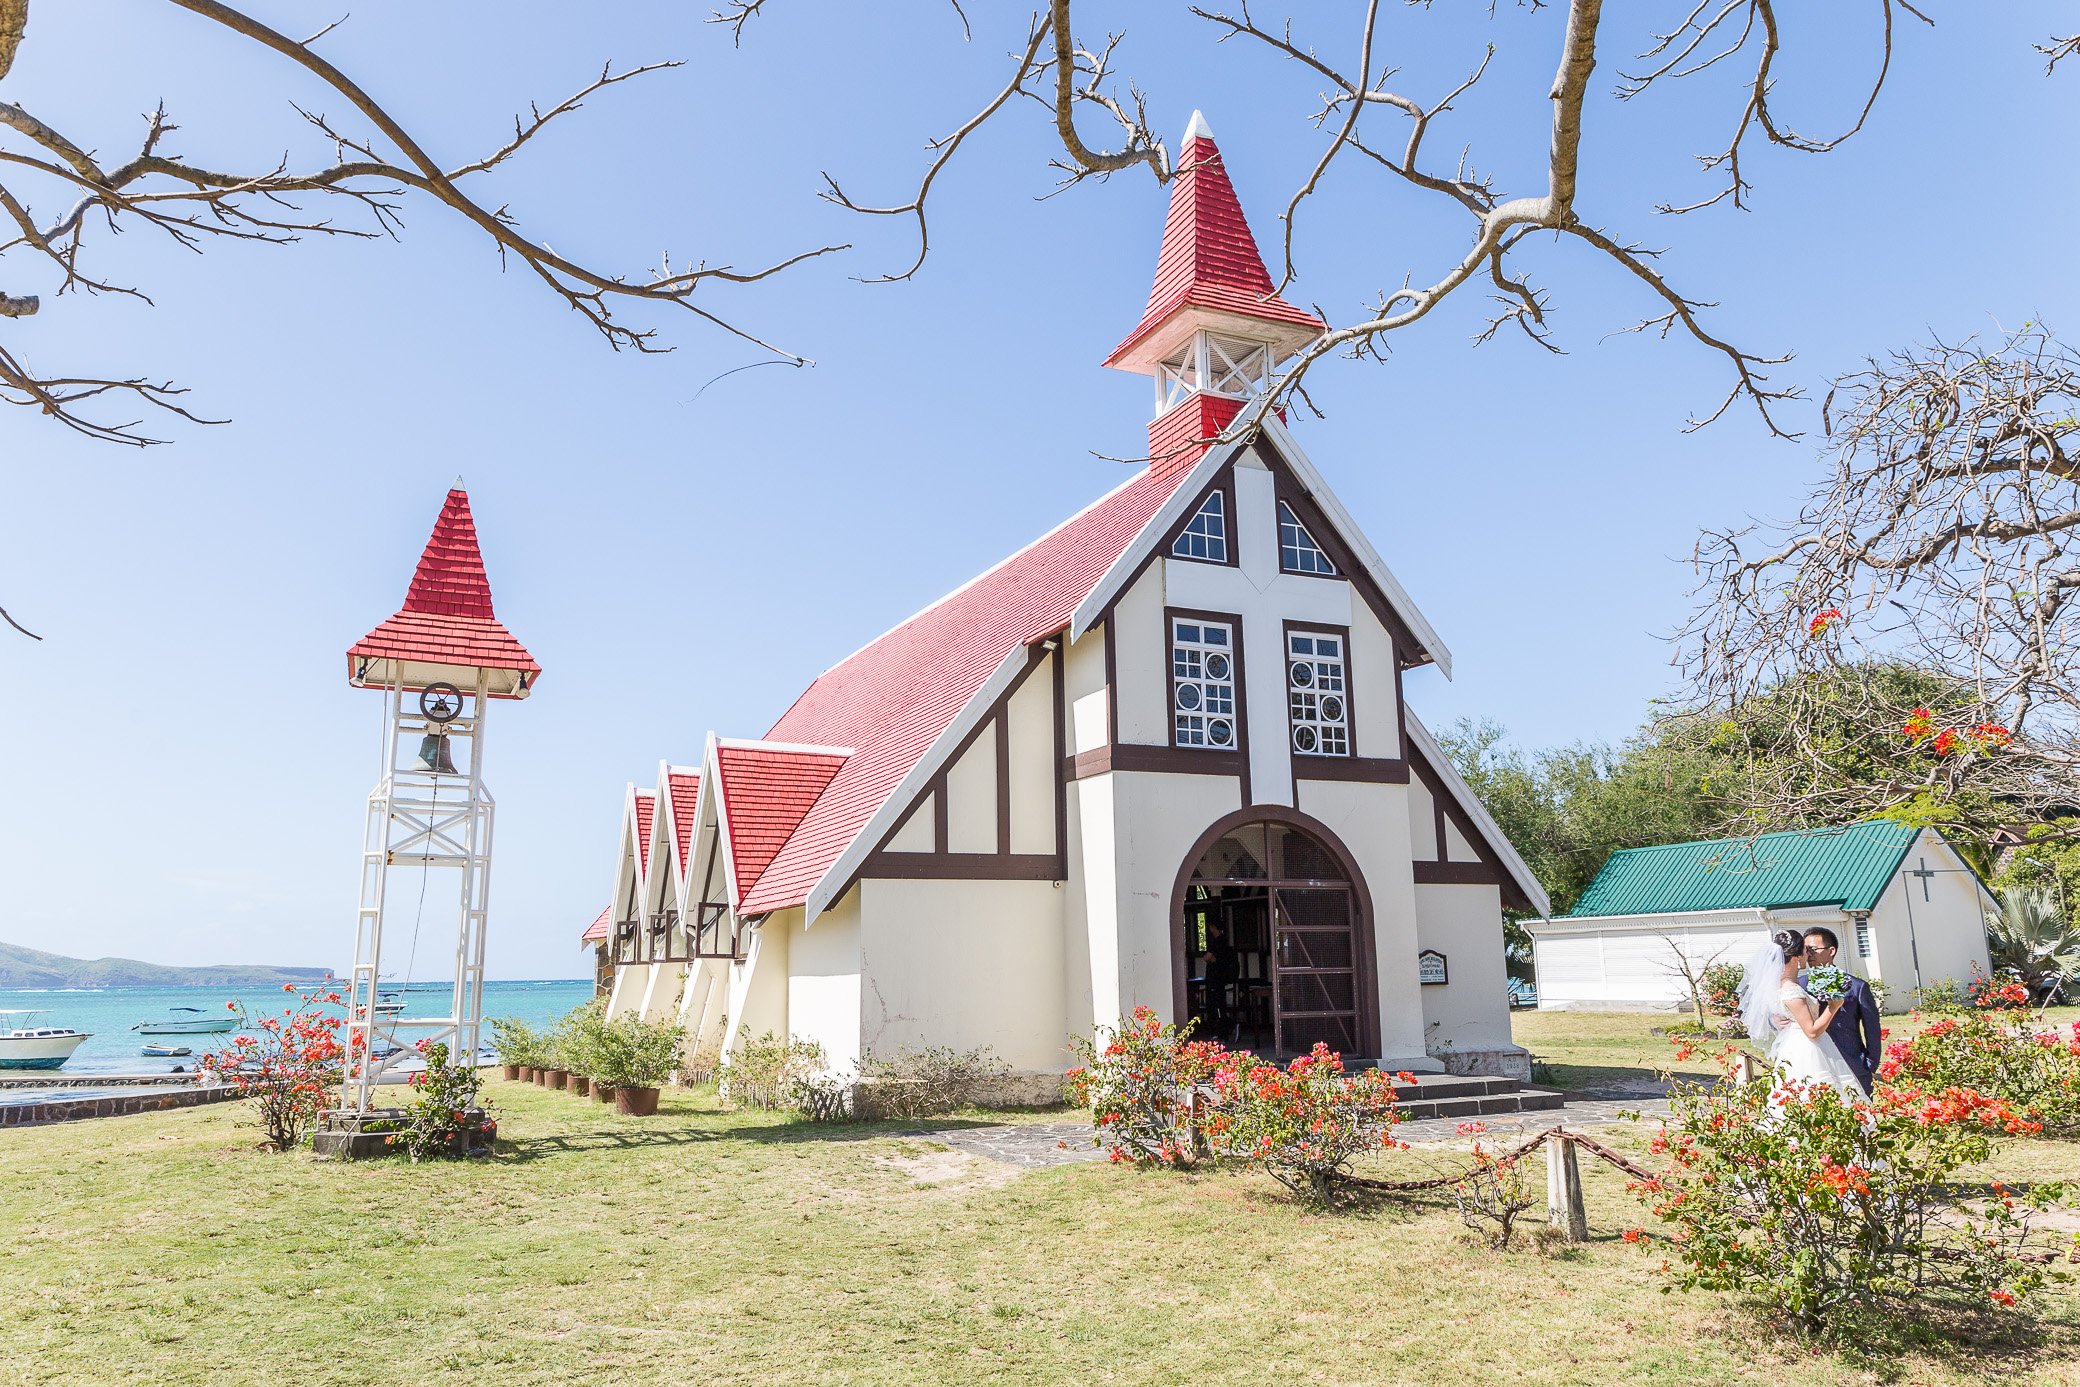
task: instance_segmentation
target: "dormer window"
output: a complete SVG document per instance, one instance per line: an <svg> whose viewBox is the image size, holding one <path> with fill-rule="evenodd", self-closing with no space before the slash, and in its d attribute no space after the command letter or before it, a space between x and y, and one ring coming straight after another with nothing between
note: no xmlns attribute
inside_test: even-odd
<svg viewBox="0 0 2080 1387"><path fill-rule="evenodd" d="M1338 570L1327 554L1287 502L1282 500L1277 503L1279 526L1280 567L1282 571L1295 574L1332 577L1338 576Z"/></svg>
<svg viewBox="0 0 2080 1387"><path fill-rule="evenodd" d="M1170 552L1173 557L1222 564L1229 563L1229 544L1225 492L1217 488L1210 493L1172 545Z"/></svg>

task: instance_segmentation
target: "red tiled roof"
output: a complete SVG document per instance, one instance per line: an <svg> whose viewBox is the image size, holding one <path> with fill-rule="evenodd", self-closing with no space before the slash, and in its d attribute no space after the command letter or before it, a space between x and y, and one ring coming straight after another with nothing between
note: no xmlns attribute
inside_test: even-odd
<svg viewBox="0 0 2080 1387"><path fill-rule="evenodd" d="M732 867L741 908L751 913L774 907L751 905L769 868L847 760L843 751L720 743L716 749L716 773L719 779L721 812L728 824Z"/></svg>
<svg viewBox="0 0 2080 1387"><path fill-rule="evenodd" d="M402 608L349 649L350 672L361 659L386 659L520 671L537 677L541 667L495 616L492 597L466 493L459 487L450 490L420 560Z"/></svg>
<svg viewBox="0 0 2080 1387"><path fill-rule="evenodd" d="M1180 153L1151 295L1142 321L1107 360L1114 364L1135 344L1182 308L1197 306L1320 331L1325 327L1321 320L1278 297L1216 146L1210 135L1193 133Z"/></svg>
<svg viewBox="0 0 2080 1387"><path fill-rule="evenodd" d="M700 776L695 772L667 772L671 814L677 849L679 870L683 878L687 870L691 842L696 820L698 791Z"/></svg>
<svg viewBox="0 0 2080 1387"><path fill-rule="evenodd" d="M649 870L649 856L656 801L655 792L638 790L634 792L635 805L636 833L639 850L639 872L646 881Z"/></svg>
<svg viewBox="0 0 2080 1387"><path fill-rule="evenodd" d="M854 749L754 883L747 885L740 865L739 884L746 914L799 905L1009 654L1065 629L1073 613L1187 474L1150 469L989 571L892 630L818 678L766 735L770 741ZM732 836L738 827L731 807Z"/></svg>
<svg viewBox="0 0 2080 1387"><path fill-rule="evenodd" d="M603 909L595 920L586 929L581 936L581 943L602 940L608 937L610 928L612 906Z"/></svg>

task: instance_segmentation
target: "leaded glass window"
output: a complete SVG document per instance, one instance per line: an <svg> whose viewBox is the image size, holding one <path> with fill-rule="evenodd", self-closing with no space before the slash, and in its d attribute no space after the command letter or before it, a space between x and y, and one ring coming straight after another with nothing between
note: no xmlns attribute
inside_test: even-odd
<svg viewBox="0 0 2080 1387"><path fill-rule="evenodd" d="M1231 624L1183 618L1172 618L1172 692L1175 745L1231 751L1237 746L1235 642Z"/></svg>
<svg viewBox="0 0 2080 1387"><path fill-rule="evenodd" d="M1351 750L1345 656L1346 639L1341 636L1310 632L1288 633L1289 714L1294 751L1298 754L1348 756Z"/></svg>
<svg viewBox="0 0 2080 1387"><path fill-rule="evenodd" d="M1337 576L1338 571L1329 557L1286 502L1279 501L1277 507L1279 522L1280 562L1282 570L1291 573L1324 576Z"/></svg>
<svg viewBox="0 0 2080 1387"><path fill-rule="evenodd" d="M1228 562L1228 541L1224 491L1215 488L1174 543L1170 552L1174 557L1220 563Z"/></svg>

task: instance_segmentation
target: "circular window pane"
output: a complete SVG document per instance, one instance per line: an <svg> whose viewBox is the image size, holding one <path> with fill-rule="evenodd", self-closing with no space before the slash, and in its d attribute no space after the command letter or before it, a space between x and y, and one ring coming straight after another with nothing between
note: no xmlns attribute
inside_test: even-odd
<svg viewBox="0 0 2080 1387"><path fill-rule="evenodd" d="M1314 684L1315 672L1313 665L1307 662L1296 661L1292 663L1290 670L1292 684L1297 687L1310 687Z"/></svg>
<svg viewBox="0 0 2080 1387"><path fill-rule="evenodd" d="M1228 655L1217 653L1211 653L1206 658L1206 671L1209 678L1217 680L1225 680L1229 677L1231 665Z"/></svg>
<svg viewBox="0 0 2080 1387"><path fill-rule="evenodd" d="M1208 730L1209 741L1218 746L1226 746L1231 744L1233 737L1233 728L1231 723L1225 719L1214 719L1209 723Z"/></svg>
<svg viewBox="0 0 2080 1387"><path fill-rule="evenodd" d="M1294 728L1294 741L1296 749L1302 752L1312 752L1316 750L1318 745L1318 737L1315 729L1307 726L1302 726Z"/></svg>
<svg viewBox="0 0 2080 1387"><path fill-rule="evenodd" d="M1344 711L1342 698L1331 695L1323 698L1321 702L1321 714L1324 720L1335 722L1341 722L1344 716Z"/></svg>
<svg viewBox="0 0 2080 1387"><path fill-rule="evenodd" d="M1201 704L1201 691L1196 684L1185 683L1178 686L1176 692L1176 700L1178 708L1190 711L1198 709Z"/></svg>

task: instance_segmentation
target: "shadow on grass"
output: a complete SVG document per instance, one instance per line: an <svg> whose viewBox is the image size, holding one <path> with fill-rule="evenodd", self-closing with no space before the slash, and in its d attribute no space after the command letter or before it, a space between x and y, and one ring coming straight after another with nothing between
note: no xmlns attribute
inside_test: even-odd
<svg viewBox="0 0 2080 1387"><path fill-rule="evenodd" d="M1869 1373L1876 1382L1897 1382L1916 1368L1913 1358L1931 1359L1976 1378L2014 1382L2049 1382L2055 1379L2030 1368L2036 1362L2049 1375L2051 1350L2062 1363L2080 1334L2062 1321L2011 1312L1975 1312L1932 1306L1907 1312L1859 1311L1847 1327L1827 1327L1808 1342L1834 1350L1846 1368ZM1767 1310L1757 1307L1753 1315L1773 1333L1790 1334Z"/></svg>
<svg viewBox="0 0 2080 1387"><path fill-rule="evenodd" d="M712 1143L812 1144L857 1142L895 1138L930 1138L942 1132L962 1131L1001 1125L984 1119L949 1118L923 1122L832 1123L782 1122L759 1125L683 1125L683 1114L666 1114L661 1121L601 1130L558 1133L498 1141L498 1156L518 1162L612 1150L630 1150Z"/></svg>
<svg viewBox="0 0 2080 1387"><path fill-rule="evenodd" d="M1540 1061L1540 1076L1533 1081L1539 1086L1557 1088L1576 1098L1649 1100L1666 1097L1670 1089L1660 1074L1644 1066L1600 1065L1581 1065L1558 1061ZM1707 1075L1675 1075L1676 1086L1706 1087L1711 1081Z"/></svg>

